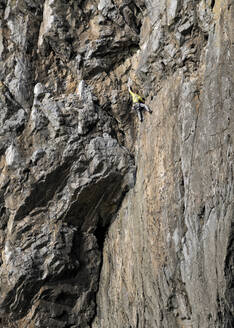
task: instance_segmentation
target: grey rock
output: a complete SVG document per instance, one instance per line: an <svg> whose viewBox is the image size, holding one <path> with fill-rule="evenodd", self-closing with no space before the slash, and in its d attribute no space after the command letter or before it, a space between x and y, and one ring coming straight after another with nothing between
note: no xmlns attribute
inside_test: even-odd
<svg viewBox="0 0 234 328"><path fill-rule="evenodd" d="M22 109L20 105L16 100L13 95L8 88L4 83L1 83L0 96L0 106L1 110L0 115L0 121L1 125L0 136L6 136L9 132L13 135L15 135L19 134L24 127L25 123L26 123L27 115L24 109Z"/></svg>
<svg viewBox="0 0 234 328"><path fill-rule="evenodd" d="M183 34L185 34L189 31L190 31L192 27L192 23L189 21L188 21L185 23L180 26L179 25L178 31Z"/></svg>
<svg viewBox="0 0 234 328"><path fill-rule="evenodd" d="M26 122L27 115L23 109L19 109L18 111L7 120L5 122L2 132L5 133L11 131L17 132L18 133L23 129Z"/></svg>
<svg viewBox="0 0 234 328"><path fill-rule="evenodd" d="M197 328L225 328L233 326L233 141L234 132L232 71L233 67L233 6L231 1L180 1L158 0L94 1L30 0L0 1L0 78L0 327L9 327L144 328L175 328L183 326ZM130 77L133 90L146 98L146 104L152 109L152 113L144 112L144 122L139 124L136 113L131 110L131 100L126 86Z"/></svg>
<svg viewBox="0 0 234 328"><path fill-rule="evenodd" d="M10 313L5 322L15 321L18 325L22 320L27 324L43 327L52 326L57 327L64 326L61 316L65 315L69 324L87 328L95 314L95 295L97 291L101 260L102 231L109 225L121 202L123 196L134 184L133 176L135 169L134 163L127 150L108 134L112 131L111 119L102 113L92 89L82 80L78 88L78 95L53 97L41 83L37 83L34 88L34 100L30 115L20 135L19 146L26 151L21 154L18 146L13 144L6 148L3 167L5 179L2 184L4 199L3 208L9 209L1 238L3 245L1 272L1 313ZM7 107L7 100L18 106L3 85L3 99ZM31 311L32 299L35 299L35 309ZM47 306L46 300L49 295L51 306ZM23 114L22 110L17 108L16 115ZM60 286L51 289L51 283ZM103 122L97 126L98 121Z"/></svg>
<svg viewBox="0 0 234 328"><path fill-rule="evenodd" d="M19 167L20 163L20 155L16 147L12 144L7 148L5 155L6 161L6 165L11 168L15 168Z"/></svg>
<svg viewBox="0 0 234 328"><path fill-rule="evenodd" d="M92 101L93 103L93 98L91 90L85 82L83 79L79 84L78 87L78 93L80 97L81 100L85 103L87 103L92 106L93 105Z"/></svg>
<svg viewBox="0 0 234 328"><path fill-rule="evenodd" d="M230 170L233 160L233 117L228 102L232 99L233 89L227 77L233 55L231 48L228 52L224 49L232 36L228 21L233 18L233 11L228 13L227 7L221 6L216 13L216 20L210 16L211 21L208 27L200 23L204 32L209 30L209 42L202 44L204 48L198 60L188 39L184 39L185 44L180 51L188 65L184 71L179 69L170 70L170 63L163 50L169 51L170 57L176 58L173 41L162 32L156 54L151 46L141 53L139 63L147 66L146 75L140 75L142 83L155 95L150 106L153 110L153 116L140 127L137 142L136 160L138 167L135 187L127 195L118 214L118 219L110 226L104 247L103 264L97 299L97 315L91 327L167 327L227 327L233 325L233 308L230 304L233 292L229 287L233 272L231 268L233 243L233 190ZM162 60L162 56L165 62L163 75L150 85L146 82L155 74L156 61ZM192 18L186 22L180 20L178 25L185 36L197 27L192 13ZM157 1L147 2L147 7L152 10L161 4ZM192 2L186 1L181 9L189 16L188 9ZM224 30L229 31L223 43L217 42ZM191 71L191 63L197 59L197 67ZM164 30L164 17L157 24ZM156 95L154 91L156 81L160 89ZM164 8L162 4L158 12L163 14ZM224 81L225 88L221 88L220 81ZM211 29L215 22L216 30ZM226 180L225 187L221 185ZM227 160L227 151L230 156Z"/></svg>
<svg viewBox="0 0 234 328"><path fill-rule="evenodd" d="M213 26L212 15L213 17L212 13L211 8L204 3L204 1L200 1L198 5L198 16L200 21L200 25L204 32L207 33L212 29Z"/></svg>
<svg viewBox="0 0 234 328"><path fill-rule="evenodd" d="M181 8L181 2L180 0L177 0L173 1L166 2L168 3L167 12L167 24L170 25L174 22L174 20L176 17L178 13Z"/></svg>
<svg viewBox="0 0 234 328"><path fill-rule="evenodd" d="M38 160L40 160L45 154L46 153L45 150L41 149L37 149L32 155L31 160L33 164L36 164Z"/></svg>
<svg viewBox="0 0 234 328"><path fill-rule="evenodd" d="M46 90L44 86L43 87L42 83L37 83L34 88L34 96L37 100L37 98L43 96L45 94Z"/></svg>

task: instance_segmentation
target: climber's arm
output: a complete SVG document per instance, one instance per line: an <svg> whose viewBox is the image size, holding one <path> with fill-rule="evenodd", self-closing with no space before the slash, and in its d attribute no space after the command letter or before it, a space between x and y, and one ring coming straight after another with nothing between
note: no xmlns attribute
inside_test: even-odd
<svg viewBox="0 0 234 328"><path fill-rule="evenodd" d="M131 89L132 88L128 87L128 90L131 96L132 96L133 98L134 94Z"/></svg>
<svg viewBox="0 0 234 328"><path fill-rule="evenodd" d="M144 99L140 96L137 94L136 95L139 101L140 102L144 103Z"/></svg>
<svg viewBox="0 0 234 328"><path fill-rule="evenodd" d="M140 96L137 94L133 92L132 93L131 87L128 87L129 92L132 97L133 103L140 102L144 103L144 99Z"/></svg>

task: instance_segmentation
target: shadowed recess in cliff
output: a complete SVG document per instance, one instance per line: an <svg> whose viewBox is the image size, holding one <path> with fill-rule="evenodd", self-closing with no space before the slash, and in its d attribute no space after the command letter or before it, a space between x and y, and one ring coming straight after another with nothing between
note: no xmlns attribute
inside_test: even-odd
<svg viewBox="0 0 234 328"><path fill-rule="evenodd" d="M30 193L21 206L20 206L15 215L15 220L19 220L28 215L34 208L45 207L49 201L53 198L53 196L57 193L62 189L63 189L66 184L71 163L67 162L60 167L55 168L57 169L49 173L39 181L35 181L35 182L32 186Z"/></svg>
<svg viewBox="0 0 234 328"><path fill-rule="evenodd" d="M71 205L65 214L63 220L67 221L68 223L78 227L82 230L87 230L87 225L93 224L97 220L98 212L102 213L103 216L108 223L110 216L111 218L116 209L118 202L118 198L121 198L122 192L121 185L123 178L123 176L117 173L109 173L106 177L102 177L96 181L94 181L92 185L88 185L82 188L78 195L74 195L75 200L71 200ZM121 195L117 196L119 191Z"/></svg>

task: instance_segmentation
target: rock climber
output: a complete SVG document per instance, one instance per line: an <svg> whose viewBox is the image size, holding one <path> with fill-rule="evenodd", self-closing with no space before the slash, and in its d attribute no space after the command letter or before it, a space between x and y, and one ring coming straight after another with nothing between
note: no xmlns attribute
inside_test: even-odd
<svg viewBox="0 0 234 328"><path fill-rule="evenodd" d="M144 98L143 98L139 95L133 92L131 88L131 80L129 80L128 83L128 90L130 94L132 97L132 108L137 111L137 113L138 117L141 122L143 121L143 116L142 112L144 109L150 113L152 113L152 112L145 103Z"/></svg>

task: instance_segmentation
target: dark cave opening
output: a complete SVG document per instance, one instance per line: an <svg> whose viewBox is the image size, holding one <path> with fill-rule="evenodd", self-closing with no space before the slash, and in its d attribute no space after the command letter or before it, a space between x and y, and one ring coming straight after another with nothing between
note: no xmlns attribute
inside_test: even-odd
<svg viewBox="0 0 234 328"><path fill-rule="evenodd" d="M215 0L212 0L211 3L211 8L213 9L215 4Z"/></svg>
<svg viewBox="0 0 234 328"><path fill-rule="evenodd" d="M103 251L104 244L106 235L108 230L108 226L103 226L101 222L100 221L102 220L99 220L100 223L98 224L94 234L95 235L97 240L98 246L101 252Z"/></svg>

